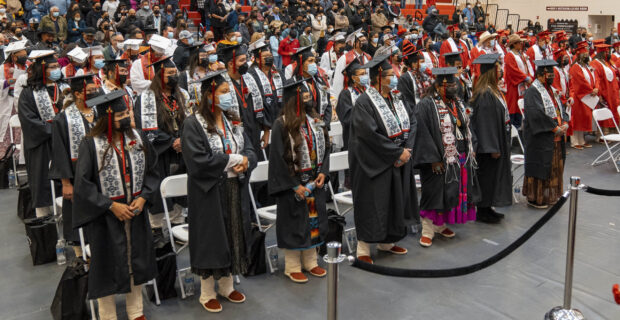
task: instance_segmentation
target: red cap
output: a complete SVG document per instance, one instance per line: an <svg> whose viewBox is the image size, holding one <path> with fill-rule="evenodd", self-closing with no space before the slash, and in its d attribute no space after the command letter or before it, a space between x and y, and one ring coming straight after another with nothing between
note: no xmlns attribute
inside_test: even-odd
<svg viewBox="0 0 620 320"><path fill-rule="evenodd" d="M596 46L595 44L596 52L604 52L608 51L611 47L611 45L605 44L597 44Z"/></svg>
<svg viewBox="0 0 620 320"><path fill-rule="evenodd" d="M560 34L556 36L555 41L556 42L567 41L568 39L566 35L567 34Z"/></svg>
<svg viewBox="0 0 620 320"><path fill-rule="evenodd" d="M410 41L406 39L406 40L403 41L402 46L402 52L403 56L407 56L412 54L416 52L416 45L414 44Z"/></svg>
<svg viewBox="0 0 620 320"><path fill-rule="evenodd" d="M400 26L399 25L397 35L400 36L408 31L404 28Z"/></svg>
<svg viewBox="0 0 620 320"><path fill-rule="evenodd" d="M519 31L517 33L518 35L522 35L525 34L524 30Z"/></svg>
<svg viewBox="0 0 620 320"><path fill-rule="evenodd" d="M582 41L577 44L576 53L576 54L583 53L589 53L589 46L586 41Z"/></svg>
<svg viewBox="0 0 620 320"><path fill-rule="evenodd" d="M568 54L567 53L566 50L562 49L557 49L559 50L555 50L553 53L554 60L558 60L561 57Z"/></svg>
<svg viewBox="0 0 620 320"><path fill-rule="evenodd" d="M615 42L613 45L614 48L620 47L620 40L619 42Z"/></svg>
<svg viewBox="0 0 620 320"><path fill-rule="evenodd" d="M595 39L597 40L593 40L593 43L596 47L596 45L605 44L605 39Z"/></svg>
<svg viewBox="0 0 620 320"><path fill-rule="evenodd" d="M458 31L460 30L458 24L453 24L455 25L451 25L446 28L450 31Z"/></svg>
<svg viewBox="0 0 620 320"><path fill-rule="evenodd" d="M475 37L478 38L485 32L483 31L478 31L480 32L476 32Z"/></svg>

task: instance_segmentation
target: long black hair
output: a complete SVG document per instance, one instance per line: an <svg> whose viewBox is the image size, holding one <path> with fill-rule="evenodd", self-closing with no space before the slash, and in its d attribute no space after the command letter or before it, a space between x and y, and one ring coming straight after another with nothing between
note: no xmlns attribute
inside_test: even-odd
<svg viewBox="0 0 620 320"><path fill-rule="evenodd" d="M210 133L217 133L217 127L214 113L212 110L214 91L227 81L225 79L222 75L215 77L211 80L204 81L201 89L202 95L201 102L198 108L195 112L200 114L204 118L208 125L207 130ZM222 111L225 117L232 122L241 122L240 118L231 110L226 111ZM235 94L233 88L231 88L230 94Z"/></svg>
<svg viewBox="0 0 620 320"><path fill-rule="evenodd" d="M165 107L162 91L163 93L162 80L166 68L162 67L156 74L156 75L151 82L150 89L154 92L157 110L158 126L166 132L171 133L174 131L173 119L170 115L169 110ZM178 108L175 114L176 123L181 124L185 119L186 102L184 96L181 92L178 85L171 91L176 100ZM140 102L144 104L144 101Z"/></svg>

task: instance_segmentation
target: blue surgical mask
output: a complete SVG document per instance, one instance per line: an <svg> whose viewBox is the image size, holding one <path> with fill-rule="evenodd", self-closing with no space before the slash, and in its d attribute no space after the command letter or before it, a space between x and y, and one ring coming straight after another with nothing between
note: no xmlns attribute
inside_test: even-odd
<svg viewBox="0 0 620 320"><path fill-rule="evenodd" d="M237 44L238 43L242 43L243 42L243 38L240 36L236 37Z"/></svg>
<svg viewBox="0 0 620 320"><path fill-rule="evenodd" d="M209 55L209 62L211 63L215 63L218 59L218 58L217 54L211 54L213 55Z"/></svg>
<svg viewBox="0 0 620 320"><path fill-rule="evenodd" d="M188 45L193 45L194 41L194 39L193 38L189 38L188 41Z"/></svg>
<svg viewBox="0 0 620 320"><path fill-rule="evenodd" d="M169 39L173 39L174 37L174 32L168 32L168 37Z"/></svg>
<svg viewBox="0 0 620 320"><path fill-rule="evenodd" d="M377 38L372 38L373 43L377 44L379 39Z"/></svg>
<svg viewBox="0 0 620 320"><path fill-rule="evenodd" d="M542 50L546 50L547 46L548 45L544 44L540 46Z"/></svg>
<svg viewBox="0 0 620 320"><path fill-rule="evenodd" d="M100 69L102 69L105 65L105 63L104 59L96 59L94 64L95 68Z"/></svg>
<svg viewBox="0 0 620 320"><path fill-rule="evenodd" d="M424 73L427 69L427 67L426 63L421 63L420 66L420 72Z"/></svg>
<svg viewBox="0 0 620 320"><path fill-rule="evenodd" d="M491 47L495 47L496 43L496 39L495 41L494 39L490 41L490 45Z"/></svg>
<svg viewBox="0 0 620 320"><path fill-rule="evenodd" d="M149 10L149 6L147 5L142 7L144 8L142 9L146 10Z"/></svg>
<svg viewBox="0 0 620 320"><path fill-rule="evenodd" d="M61 70L60 68L56 68L56 69L50 71L50 74L49 79L53 81L59 81L62 76Z"/></svg>
<svg viewBox="0 0 620 320"><path fill-rule="evenodd" d="M219 102L218 107L223 111L227 111L231 109L233 105L231 91L227 93L218 95Z"/></svg>
<svg viewBox="0 0 620 320"><path fill-rule="evenodd" d="M57 11L58 12L54 12L51 14L55 17L59 17L59 12Z"/></svg>
<svg viewBox="0 0 620 320"><path fill-rule="evenodd" d="M318 73L318 69L316 63L312 63L307 66L307 73L312 76L316 75Z"/></svg>
<svg viewBox="0 0 620 320"><path fill-rule="evenodd" d="M529 32L528 35L529 37L530 35L530 37L534 35L533 32Z"/></svg>
<svg viewBox="0 0 620 320"><path fill-rule="evenodd" d="M398 84L398 80L396 76L392 76L390 82L389 86L392 90L396 89Z"/></svg>
<svg viewBox="0 0 620 320"><path fill-rule="evenodd" d="M359 81L360 85L365 86L363 87L368 87L370 84L370 79L368 74L364 74L364 75L359 76Z"/></svg>

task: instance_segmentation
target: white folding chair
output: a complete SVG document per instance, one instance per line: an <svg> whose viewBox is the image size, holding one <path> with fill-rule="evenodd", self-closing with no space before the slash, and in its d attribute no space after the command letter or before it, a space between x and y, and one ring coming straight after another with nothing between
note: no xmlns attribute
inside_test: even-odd
<svg viewBox="0 0 620 320"><path fill-rule="evenodd" d="M524 99L522 98L520 99L518 99L518 107L520 112L522 116L522 118L525 118L524 109Z"/></svg>
<svg viewBox="0 0 620 320"><path fill-rule="evenodd" d="M600 133L605 145L607 150L600 155L592 162L592 166L595 166L611 160L615 167L617 172L620 172L617 162L620 158L614 157L614 153L620 144L620 134L609 134L605 135L598 121L603 121L611 119L613 121L616 132L620 132L617 124L610 109L603 108L599 109L593 110L593 118ZM613 144L611 148L609 144Z"/></svg>
<svg viewBox="0 0 620 320"><path fill-rule="evenodd" d="M17 128L21 128L21 124L20 122L17 114L10 116L9 122L9 126L10 130L9 129L11 143L16 145L16 149L14 150L22 152L21 151L22 147L21 144L16 144L15 142L13 130ZM17 172L17 162L15 159L15 155L14 155L12 160L14 175L15 173L15 178L18 185L20 184L19 181L19 176Z"/></svg>
<svg viewBox="0 0 620 320"><path fill-rule="evenodd" d="M510 158L511 162L513 166L512 170L513 180L513 190L517 186L523 177L524 176L524 172L518 177L514 180L514 172L521 167L523 167L525 162L524 149L522 142L519 136L517 128L513 125L511 125L511 140L516 138L518 140L522 153L523 154L512 154ZM516 203L520 203L519 202L514 192L513 193L513 198Z"/></svg>
<svg viewBox="0 0 620 320"><path fill-rule="evenodd" d="M178 197L187 196L187 174L169 176L163 179L160 185L160 192L163 204L165 220L169 238L173 251L177 256L183 249L187 247L189 242L188 229L188 224L184 224L172 227L169 215L169 209L167 205L167 199ZM190 269L189 267L179 269L177 266L177 277L182 295L182 299L186 298L185 290L181 273ZM176 239L183 243L182 247L177 248L176 245Z"/></svg>
<svg viewBox="0 0 620 320"><path fill-rule="evenodd" d="M277 206L274 205L258 208L252 190L251 185L254 183L266 182L268 179L268 161L262 161L257 163L257 165L252 172L249 181L250 185L248 189L251 202L256 218L257 224L260 232L265 232L271 227L263 227L260 220L262 218L275 223L276 219ZM270 258L270 250L277 250L277 245L266 246L266 260L272 274L277 270L277 265L273 264Z"/></svg>
<svg viewBox="0 0 620 320"><path fill-rule="evenodd" d="M342 123L339 121L334 121L336 122L331 122L330 125L329 136L331 137L342 136L343 132L343 130Z"/></svg>
<svg viewBox="0 0 620 320"><path fill-rule="evenodd" d="M335 193L331 182L328 182L328 187L330 191L336 211L339 215L343 216L353 209L352 190ZM348 155L348 151L343 151L330 154L330 172L343 172L349 168ZM355 246L352 239L349 235L355 232L355 227L351 227L344 230L344 236L348 251L352 253ZM348 207L345 211L340 211L339 203Z"/></svg>

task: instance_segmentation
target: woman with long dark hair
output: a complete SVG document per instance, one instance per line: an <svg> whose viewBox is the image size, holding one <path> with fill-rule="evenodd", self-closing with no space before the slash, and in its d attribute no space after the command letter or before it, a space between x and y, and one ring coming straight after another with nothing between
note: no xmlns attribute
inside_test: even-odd
<svg viewBox="0 0 620 320"><path fill-rule="evenodd" d="M87 101L86 106L97 108L98 119L91 131L82 141L79 148L77 165L74 177L75 185L73 197L73 228L83 227L89 243L91 255L89 274L89 298L98 300L100 319L116 319L115 294L126 294L126 307L128 319L144 319L141 289L143 284L154 278L156 274L156 264L149 218L143 211L152 201L160 182L155 166L156 155L149 142L136 130L131 127L131 117L124 98L126 92L119 90Z"/></svg>
<svg viewBox="0 0 620 320"><path fill-rule="evenodd" d="M481 74L473 90L473 96L470 104L473 110L471 118L472 132L478 140L475 147L476 159L478 166L477 175L479 179L481 194L481 198L477 204L477 221L489 223L497 223L504 216L495 211L492 207L512 205L512 198L511 149L511 130L510 117L505 98L498 85L503 75L502 67L498 60L500 54L486 54L477 58L473 63L479 64Z"/></svg>
<svg viewBox="0 0 620 320"><path fill-rule="evenodd" d="M207 75L201 80L203 97L197 111L185 120L182 135L182 153L188 170L188 207L190 260L192 271L201 277L201 288L200 303L208 312L219 312L223 309L216 297L218 293L233 303L245 302L245 296L234 289L232 275L246 273L248 267L250 216L248 185L249 177L248 169L256 165L256 157L248 136L244 131L238 115L232 109L232 91L223 75L224 71ZM216 279L220 290L216 293L214 288Z"/></svg>
<svg viewBox="0 0 620 320"><path fill-rule="evenodd" d="M78 149L83 137L87 135L95 122L95 114L94 109L87 106L85 101L98 96L98 89L93 79L93 74L88 74L67 79L71 85L70 92L66 98L64 110L57 115L52 123L52 147L54 151L51 155L51 164L49 178L62 181L62 191L63 203L62 207L63 227L63 235L68 245L72 245L78 257L82 255L77 231L72 228L72 205L73 201L75 168L78 156Z"/></svg>
<svg viewBox="0 0 620 320"><path fill-rule="evenodd" d="M316 248L324 242L327 231L326 194L324 187L329 175L330 141L325 124L313 107L311 95L304 84L308 79L301 79L284 86L284 99L282 113L274 123L272 130L271 147L269 154L269 176L268 187L270 195L276 198L277 208L276 230L278 247L284 249L285 257L285 273L293 282L304 283L309 280L302 272L302 268L317 277L325 277L326 270L318 266Z"/></svg>
<svg viewBox="0 0 620 320"><path fill-rule="evenodd" d="M181 150L181 126L187 115L186 103L189 99L186 91L178 87L178 72L173 62L167 57L149 66L153 66L155 75L152 80L149 89L143 91L136 99L134 112L136 127L144 132L148 140L152 143L158 158L157 165L159 173L162 179L171 175L180 174L185 172ZM154 215L151 222L154 228L162 228L163 210L163 204L159 195L149 209L150 214ZM174 206L174 210L171 215L172 222L177 224L184 223L180 206ZM173 200L168 202L168 208L173 208Z"/></svg>

